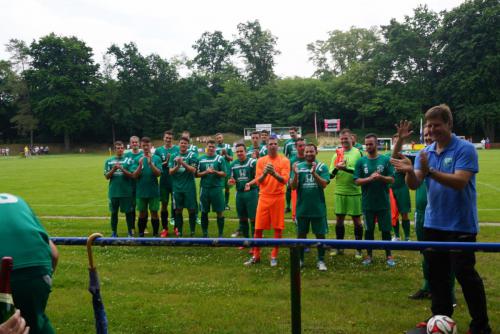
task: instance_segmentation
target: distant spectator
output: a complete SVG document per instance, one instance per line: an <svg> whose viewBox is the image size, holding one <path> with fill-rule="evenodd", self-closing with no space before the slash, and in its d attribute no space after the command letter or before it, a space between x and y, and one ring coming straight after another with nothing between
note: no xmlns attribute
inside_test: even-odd
<svg viewBox="0 0 500 334"><path fill-rule="evenodd" d="M485 147L486 149L490 149L490 140L488 136L485 141Z"/></svg>
<svg viewBox="0 0 500 334"><path fill-rule="evenodd" d="M484 149L486 148L485 143L486 145L486 140L483 138L480 142L482 146L483 150Z"/></svg>

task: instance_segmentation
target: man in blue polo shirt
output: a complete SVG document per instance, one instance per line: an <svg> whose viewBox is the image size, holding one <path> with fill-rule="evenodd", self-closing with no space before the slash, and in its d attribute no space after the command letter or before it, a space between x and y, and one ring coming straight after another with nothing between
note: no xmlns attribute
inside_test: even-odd
<svg viewBox="0 0 500 334"><path fill-rule="evenodd" d="M455 136L452 132L453 118L448 105L440 105L430 108L425 115L426 125L433 143L425 148L416 159L414 168L408 159L391 159L397 171L406 173L406 182L411 189L416 189L422 182L426 182L428 203L425 212L424 241L455 242L475 242L479 228L478 223L476 201L475 174L479 172L477 152L472 144ZM475 268L475 254L471 251L431 251L423 251L429 266L429 280L432 298L432 315L446 315L451 317L453 310L450 275L454 273L461 286L472 319L469 328L469 334L491 334L487 313L486 298L483 282ZM422 323L416 327L426 325Z"/></svg>

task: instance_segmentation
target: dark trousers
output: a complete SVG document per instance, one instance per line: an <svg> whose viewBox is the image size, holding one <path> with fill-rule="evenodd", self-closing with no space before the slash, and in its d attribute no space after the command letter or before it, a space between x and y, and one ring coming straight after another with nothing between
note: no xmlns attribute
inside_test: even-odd
<svg viewBox="0 0 500 334"><path fill-rule="evenodd" d="M476 260L474 251L447 251L425 250L424 255L429 267L429 281L432 298L432 311L433 315L446 315L451 317L453 313L453 303L451 289L451 274L455 273L456 278L460 284L466 301L471 318L470 328L473 333L490 333L487 313L486 298L483 281L474 267ZM443 231L429 228L424 228L424 241L453 242L476 242L476 235L460 232Z"/></svg>

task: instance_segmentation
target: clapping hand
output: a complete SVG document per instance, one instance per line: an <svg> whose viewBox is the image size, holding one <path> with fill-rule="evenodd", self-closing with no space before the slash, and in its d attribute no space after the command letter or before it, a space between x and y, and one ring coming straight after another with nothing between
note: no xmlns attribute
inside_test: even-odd
<svg viewBox="0 0 500 334"><path fill-rule="evenodd" d="M317 166L316 162L313 162L312 165L310 172L313 173L317 172L316 171Z"/></svg>
<svg viewBox="0 0 500 334"><path fill-rule="evenodd" d="M395 170L400 173L405 173L410 172L413 168L413 166L411 160L407 157L401 153L398 154L398 159L392 158L390 160L391 164L393 165Z"/></svg>

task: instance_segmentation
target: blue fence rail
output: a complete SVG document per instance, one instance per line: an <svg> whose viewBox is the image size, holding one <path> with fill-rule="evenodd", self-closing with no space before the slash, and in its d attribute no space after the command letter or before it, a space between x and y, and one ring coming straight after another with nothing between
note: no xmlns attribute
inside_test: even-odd
<svg viewBox="0 0 500 334"><path fill-rule="evenodd" d="M312 248L320 246L345 249L382 249L417 251L428 250L469 251L500 252L500 243L468 242L407 242L342 240L320 239L253 239L231 238L108 238L100 237L93 240L93 245L106 246L146 246L191 247L236 247L240 246L251 247L273 247L277 246L290 248L290 276L291 298L291 324L293 334L298 334L302 332L301 321L301 289L300 266L300 248ZM87 245L88 238L82 237L54 237L50 239L57 245L76 246L83 246Z"/></svg>

